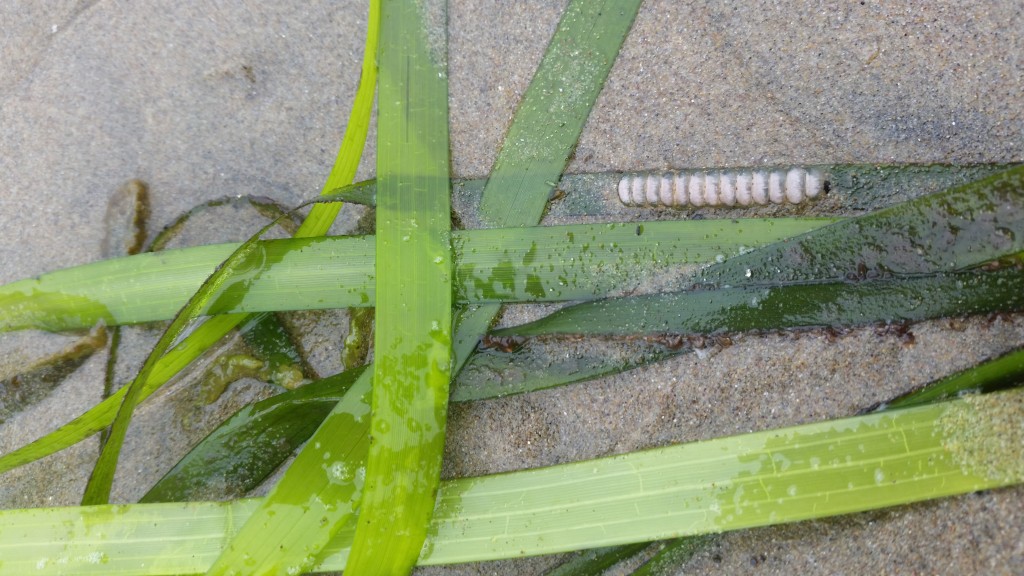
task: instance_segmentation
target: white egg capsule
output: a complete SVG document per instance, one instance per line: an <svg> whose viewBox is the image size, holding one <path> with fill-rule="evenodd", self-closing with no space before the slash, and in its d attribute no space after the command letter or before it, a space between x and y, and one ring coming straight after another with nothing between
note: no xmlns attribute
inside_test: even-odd
<svg viewBox="0 0 1024 576"><path fill-rule="evenodd" d="M663 173L627 174L622 177L618 185L618 195L621 202L626 206L706 207L745 207L772 204L796 204L818 197L826 190L827 180L819 169L794 167L762 170L682 171Z"/></svg>

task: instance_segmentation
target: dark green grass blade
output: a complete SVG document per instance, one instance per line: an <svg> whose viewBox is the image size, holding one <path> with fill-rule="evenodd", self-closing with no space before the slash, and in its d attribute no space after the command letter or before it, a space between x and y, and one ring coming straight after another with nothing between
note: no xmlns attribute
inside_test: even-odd
<svg viewBox="0 0 1024 576"><path fill-rule="evenodd" d="M175 465L139 502L162 502L238 498L261 482L307 440L364 371L366 367L359 367L276 396L241 409L209 435Z"/></svg>
<svg viewBox="0 0 1024 576"><path fill-rule="evenodd" d="M648 542L630 545L587 550L546 572L544 576L599 576L612 566L645 550L649 546Z"/></svg>
<svg viewBox="0 0 1024 576"><path fill-rule="evenodd" d="M917 310L892 315L892 321L913 320L944 314L980 313L999 303L985 299L1007 293L1006 309L1014 309L1015 290L1021 293L1019 280L1011 273L976 279L942 273L965 269L1018 252L1024 247L1024 167L1018 167L983 180L910 201L857 218L842 221L711 266L697 275L702 283L725 288L717 291L692 291L591 302L565 309L532 325L505 330L498 334L592 333L611 334L763 329L818 325L843 325L851 318L870 313L869 305L897 306L900 297L921 302ZM959 283L977 291L977 305L967 303L957 310ZM821 286L787 286L783 284L821 281ZM906 278L924 274L930 278ZM886 289L904 291L885 294ZM860 303L853 298L870 298Z"/></svg>
<svg viewBox="0 0 1024 576"><path fill-rule="evenodd" d="M536 391L584 381L628 370L690 351L683 340L665 339L600 339L556 338L527 338L521 344L511 341L512 352L493 345L475 352L453 383L452 400L457 402L479 400ZM491 343L490 338L485 338L484 343Z"/></svg>
<svg viewBox="0 0 1024 576"><path fill-rule="evenodd" d="M554 334L692 334L822 327L842 328L869 322L913 322L940 317L1024 310L1024 273L1020 269L984 273L937 274L907 278L894 278L853 283L837 282L775 286L750 286L611 299L585 303L560 310L538 321L495 331L496 336L532 336Z"/></svg>
<svg viewBox="0 0 1024 576"><path fill-rule="evenodd" d="M900 396L877 407L877 410L884 410L922 405L951 398L962 394L980 392L986 393L1024 384L1024 349L1019 349L1007 353L923 386L919 389Z"/></svg>
<svg viewBox="0 0 1024 576"><path fill-rule="evenodd" d="M632 576L671 576L677 574L680 567L692 558L694 554L711 541L712 536L690 536L692 537L679 538L665 543L664 547L645 563L632 573Z"/></svg>
<svg viewBox="0 0 1024 576"><path fill-rule="evenodd" d="M860 279L899 274L911 274L961 270L1009 254L1024 250L1024 165L962 186L906 202L860 217L844 221L710 267L702 275L703 282L721 285L766 284L785 282Z"/></svg>

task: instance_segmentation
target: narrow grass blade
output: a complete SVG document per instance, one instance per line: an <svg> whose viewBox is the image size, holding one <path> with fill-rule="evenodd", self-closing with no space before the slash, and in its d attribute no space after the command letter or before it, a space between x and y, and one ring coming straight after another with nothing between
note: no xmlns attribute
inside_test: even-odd
<svg viewBox="0 0 1024 576"><path fill-rule="evenodd" d="M636 544L587 550L546 572L544 576L599 576L612 566L641 552L647 548L649 543Z"/></svg>
<svg viewBox="0 0 1024 576"><path fill-rule="evenodd" d="M914 274L960 270L1024 250L1024 165L981 180L906 202L860 217L842 221L809 233L710 267L702 275L702 281L721 285L762 284L802 281L867 279L898 274Z"/></svg>
<svg viewBox="0 0 1024 576"><path fill-rule="evenodd" d="M1017 385L1024 382L1024 349L1017 349L972 367L927 384L919 389L900 396L877 407L878 410L885 410L922 405L968 393L990 392Z"/></svg>
<svg viewBox="0 0 1024 576"><path fill-rule="evenodd" d="M811 218L807 219L639 222L626 224L591 224L517 229L457 231L453 235L455 266L455 299L466 302L581 300L605 295L675 264L705 263L817 228L835 220ZM108 326L170 319L198 287L238 245L226 244L154 253L92 263L0 286L0 330L35 328L54 331L88 328L102 319ZM374 306L375 302L375 236L261 240L259 250L266 255L265 266L245 282L225 287L222 297L200 311L207 314Z"/></svg>
<svg viewBox="0 0 1024 576"><path fill-rule="evenodd" d="M514 117L490 176L485 184L475 216L479 224L492 227L531 226L539 223L545 206L570 157L586 121L639 8L640 0L621 1L614 4L573 0L565 9L555 33ZM460 326L453 339L456 344L454 374L461 372L472 350L500 310L500 305L493 302L460 311Z"/></svg>
<svg viewBox="0 0 1024 576"><path fill-rule="evenodd" d="M144 495L140 502L166 502L196 500L238 498L260 483L306 441L364 372L366 367L360 367L267 399L243 408L222 424L184 457L152 488Z"/></svg>
<svg viewBox="0 0 1024 576"><path fill-rule="evenodd" d="M174 318L144 362L136 377L125 386L126 390L103 446L98 460L90 476L82 501L83 505L104 504L108 501L121 448L135 407L142 398L144 389L159 361L174 345L188 336L188 330L192 324L200 319L201 311L210 303L223 296L220 289L233 275L244 278L248 274L258 273L260 267L253 264L265 258L257 241L260 236L276 224L276 220L263 228L259 233L243 244L209 277ZM245 283L244 279L235 282Z"/></svg>
<svg viewBox="0 0 1024 576"><path fill-rule="evenodd" d="M710 533L845 514L1023 483L1024 390L1014 390L924 406L663 448L552 467L441 483L438 508L420 563L435 564L498 559L661 539L670 536ZM176 574L203 572L226 545L227 539L257 510L259 499L224 503L154 504L0 511L0 574ZM317 571L344 569L353 527L348 526L333 540Z"/></svg>
<svg viewBox="0 0 1024 576"><path fill-rule="evenodd" d="M872 322L914 322L938 317L1018 311L1024 309L1024 270L1005 270L989 273L936 274L907 278L895 278L854 283L837 282L785 285L776 287L750 286L620 298L589 302L562 309L535 322L494 331L495 336L532 336L556 334L626 335L631 334L691 334L824 327L841 328Z"/></svg>
<svg viewBox="0 0 1024 576"><path fill-rule="evenodd" d="M611 2L570 2L518 109L487 183L481 202L481 217L493 227L533 225L540 221L551 190L561 175L634 18L640 1L631 0Z"/></svg>

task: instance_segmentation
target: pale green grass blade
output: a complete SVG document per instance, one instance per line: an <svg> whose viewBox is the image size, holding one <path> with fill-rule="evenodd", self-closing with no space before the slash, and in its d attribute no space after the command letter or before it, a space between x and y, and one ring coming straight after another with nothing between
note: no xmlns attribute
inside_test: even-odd
<svg viewBox="0 0 1024 576"><path fill-rule="evenodd" d="M750 220L640 222L625 224L592 224L516 229L454 231L455 299L464 302L584 300L605 295L663 267L678 264L705 263L820 227L833 219L760 219ZM88 328L102 319L108 326L170 319L211 273L239 245L227 244L167 251L87 264L0 286L0 330L28 329L65 330ZM265 265L247 283L225 288L223 297L200 311L207 314L374 306L375 302L375 236L262 240L259 248L266 257Z"/></svg>
<svg viewBox="0 0 1024 576"><path fill-rule="evenodd" d="M709 533L832 516L1024 483L1024 389L918 407L657 449L553 467L442 483L437 511L421 561L422 565L506 558L661 539L670 536ZM227 503L158 504L0 511L0 574L174 574L203 572L220 552L230 535L253 514L260 501L246 500ZM343 570L352 534L351 525L338 534L317 570Z"/></svg>
<svg viewBox="0 0 1024 576"><path fill-rule="evenodd" d="M376 213L377 271L371 437L359 517L348 568L352 574L398 575L410 572L417 561L434 507L444 445L451 364L452 292L453 260L450 244L451 219L449 160L447 53L447 0L382 0L382 43L379 55L380 83Z"/></svg>

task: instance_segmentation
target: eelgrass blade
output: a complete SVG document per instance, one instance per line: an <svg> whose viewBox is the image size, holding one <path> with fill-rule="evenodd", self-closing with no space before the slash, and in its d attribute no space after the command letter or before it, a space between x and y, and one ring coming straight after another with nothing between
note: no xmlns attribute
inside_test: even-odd
<svg viewBox="0 0 1024 576"><path fill-rule="evenodd" d="M453 234L456 251L456 281L466 298L502 295L527 299L579 299L635 285L628 272L647 261L665 266L699 263L819 227L828 219L786 219L782 220L695 221L636 223L629 225L572 225L527 232L518 239L508 230L500 252L485 246L478 252L475 234L495 235L495 231L460 231ZM0 287L0 291L20 300L5 311L9 322L47 328L73 328L91 325L106 314L92 314L98 306L74 307L65 304L76 299L101 300L114 322L161 318L183 303L181 294L193 293L203 280L238 245L230 244L136 256L125 260L99 262ZM228 308L206 308L204 314L231 310L251 312L281 309L362 306L374 305L374 236L260 241L260 248L271 265L249 279L244 292L227 287L215 305ZM0 473L73 445L110 424L125 389L53 433L0 458ZM145 398L214 342L248 317L244 314L214 315L158 362L141 398ZM477 317L478 325L455 344L460 358L467 358L490 323L490 314ZM585 260L598 251L607 251L609 260L594 259L589 266L581 266L567 256ZM570 278L565 269L578 271L571 285L560 278ZM157 318L145 311L150 303L158 309ZM59 299L49 299L44 293L62 293ZM637 227L644 227L641 236L634 234ZM180 285L178 275L190 277ZM149 263L136 267L135 260Z"/></svg>
<svg viewBox="0 0 1024 576"><path fill-rule="evenodd" d="M607 295L610 291L628 289L641 279L673 265L705 263L811 230L835 220L816 218L638 222L626 224L591 224L515 229L454 231L455 297L460 302L583 300ZM224 244L153 253L92 263L0 286L0 331L33 328L55 331L88 328L102 319L108 326L171 319L187 298L239 244ZM207 315L231 313L374 306L376 301L374 235L260 241L259 250L266 255L265 265L246 282L227 287L220 298L201 311Z"/></svg>
<svg viewBox="0 0 1024 576"><path fill-rule="evenodd" d="M451 218L450 213L447 51L447 0L382 0L380 65L376 215L377 269L371 436L363 493L359 503L359 519L347 567L352 574L400 575L412 571L421 550L435 503L444 446L451 365L452 293L453 260L450 244ZM316 524L316 517L304 521Z"/></svg>
<svg viewBox="0 0 1024 576"><path fill-rule="evenodd" d="M531 226L539 223L548 200L566 165L639 8L640 0L619 1L613 4L573 0L568 5L522 100L482 193L477 214L480 225L494 227ZM459 374L469 357L473 346L484 334L500 310L500 304L492 303L461 310L458 314L460 325L454 336L456 362L452 374Z"/></svg>
<svg viewBox="0 0 1024 576"><path fill-rule="evenodd" d="M494 331L496 336L532 336L558 334L624 335L633 334L701 334L796 328L843 328L862 324L866 321L901 323L951 316L1018 311L1024 309L1024 270L1009 269L994 272L938 274L850 283L836 282L774 286L749 286L619 298L584 303L559 310L537 321Z"/></svg>
<svg viewBox="0 0 1024 576"><path fill-rule="evenodd" d="M365 367L359 367L272 397L241 409L217 428L183 458L141 498L139 502L167 502L195 500L239 498L260 483L306 441L351 387L357 378L365 372ZM212 487L218 488L215 494Z"/></svg>
<svg viewBox="0 0 1024 576"><path fill-rule="evenodd" d="M98 459L89 478L82 501L83 505L104 504L108 502L119 456L135 407L142 398L144 389L159 361L179 340L187 340L189 327L199 321L206 304L222 297L221 287L226 285L233 276L243 276L247 273L258 273L259 263L267 256L259 250L258 239L278 222L275 220L263 228L254 236L242 244L228 258L203 284L171 322L147 357L135 378L125 386L126 390L110 428ZM245 280L237 280L236 283L245 283ZM201 323L192 328L201 327Z"/></svg>
<svg viewBox="0 0 1024 576"><path fill-rule="evenodd" d="M1019 166L984 179L895 205L863 216L842 221L801 236L726 261L705 270L701 277L704 282L720 285L767 284L783 282L868 279L898 274L917 274L960 270L1024 250L1024 166Z"/></svg>
<svg viewBox="0 0 1024 576"><path fill-rule="evenodd" d="M879 406L876 410L887 410L921 405L954 397L962 394L982 392L986 393L1017 385L1024 382L1024 349L1017 349L986 361L972 367L924 385L920 389L909 392Z"/></svg>
<svg viewBox="0 0 1024 576"><path fill-rule="evenodd" d="M420 564L437 564L499 559L661 539L669 536L703 534L838 515L1024 483L1024 391L1020 389L881 413L662 448L546 468L441 483L438 506ZM198 573L207 569L238 525L250 519L260 500L244 500L225 503L154 504L0 511L0 574L140 574L140 563L148 574ZM317 571L344 569L353 527L348 526L332 541Z"/></svg>
<svg viewBox="0 0 1024 576"><path fill-rule="evenodd" d="M599 576L612 566L641 552L650 546L648 542L635 544L587 550L546 572L544 576Z"/></svg>

